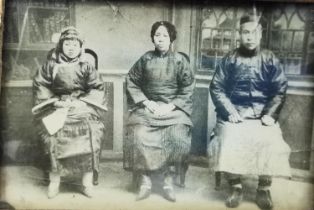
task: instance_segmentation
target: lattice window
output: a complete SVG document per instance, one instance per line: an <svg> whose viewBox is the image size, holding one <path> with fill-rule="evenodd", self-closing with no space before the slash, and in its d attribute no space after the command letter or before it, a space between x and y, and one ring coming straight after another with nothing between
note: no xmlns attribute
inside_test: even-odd
<svg viewBox="0 0 314 210"><path fill-rule="evenodd" d="M258 10L262 12L261 22L263 29L262 47L272 50L280 59L283 65L286 74L300 75L301 74L314 74L313 65L314 67L314 35L313 18L311 12L312 7L301 5L293 5L289 4L281 5L277 4L270 7L258 7ZM201 25L199 51L199 69L213 71L221 58L229 51L239 46L239 21L241 16L253 9L240 6L220 5L219 6L206 4L201 11Z"/></svg>
<svg viewBox="0 0 314 210"><path fill-rule="evenodd" d="M269 47L279 56L281 60L284 65L285 72L288 74L301 74L302 70L303 55L304 51L303 50L304 46L306 23L306 17L303 15L307 12L294 6L290 5L289 6L277 8L272 13L272 18L270 32L270 42Z"/></svg>

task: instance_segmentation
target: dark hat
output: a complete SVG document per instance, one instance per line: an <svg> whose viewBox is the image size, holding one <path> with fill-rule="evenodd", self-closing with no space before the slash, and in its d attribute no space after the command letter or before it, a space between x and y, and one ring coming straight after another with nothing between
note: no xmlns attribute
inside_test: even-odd
<svg viewBox="0 0 314 210"><path fill-rule="evenodd" d="M240 19L240 25L241 25L248 22L254 22L259 23L260 19L260 16L252 14L247 14L243 15Z"/></svg>
<svg viewBox="0 0 314 210"><path fill-rule="evenodd" d="M80 42L83 43L84 41L83 39L76 28L72 26L68 26L70 27L64 28L61 32L61 33L60 37L59 42L64 40L67 39L76 39Z"/></svg>

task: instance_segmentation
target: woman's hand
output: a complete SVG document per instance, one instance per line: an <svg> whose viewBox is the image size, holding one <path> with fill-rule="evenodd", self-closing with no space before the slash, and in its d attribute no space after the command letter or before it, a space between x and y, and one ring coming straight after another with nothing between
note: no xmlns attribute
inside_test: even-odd
<svg viewBox="0 0 314 210"><path fill-rule="evenodd" d="M153 113L158 109L159 105L155 102L150 100L147 100L143 102L143 104L147 110L151 112L152 113Z"/></svg>
<svg viewBox="0 0 314 210"><path fill-rule="evenodd" d="M159 105L159 107L155 110L154 114L158 116L164 116L168 114L175 109L175 105L174 105L171 103L167 104L165 104Z"/></svg>
<svg viewBox="0 0 314 210"><path fill-rule="evenodd" d="M54 106L57 108L63 108L70 107L71 102L67 100L66 101L60 100L55 102L54 101Z"/></svg>
<svg viewBox="0 0 314 210"><path fill-rule="evenodd" d="M263 125L268 126L273 126L275 123L275 119L268 115L264 115L261 119Z"/></svg>
<svg viewBox="0 0 314 210"><path fill-rule="evenodd" d="M87 106L86 105L86 103L80 100L73 100L70 105L71 107L80 108Z"/></svg>
<svg viewBox="0 0 314 210"><path fill-rule="evenodd" d="M232 123L238 123L243 122L243 118L238 114L240 113L235 112L237 113L234 113L228 116L228 121Z"/></svg>
<svg viewBox="0 0 314 210"><path fill-rule="evenodd" d="M78 108L86 106L86 105L87 104L82 101L78 100L73 100L73 101L66 99L68 100L63 101L65 100L56 101L54 104L55 107L60 108L66 108L73 107Z"/></svg>

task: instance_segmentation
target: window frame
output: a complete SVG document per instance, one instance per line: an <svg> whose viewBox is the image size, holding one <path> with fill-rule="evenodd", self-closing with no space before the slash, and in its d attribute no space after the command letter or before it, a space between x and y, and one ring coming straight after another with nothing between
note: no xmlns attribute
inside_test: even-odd
<svg viewBox="0 0 314 210"><path fill-rule="evenodd" d="M196 13L195 11L196 19L195 17L196 23L196 36L195 43L195 63L194 65L196 70L196 74L201 75L213 75L215 71L215 68L202 68L202 59L201 57L202 53L202 48L203 44L202 35L203 30L207 28L213 29L224 30L233 30L232 33L238 33L238 28L229 28L209 27L202 27L203 19L203 9L207 7L203 4L199 4L195 6ZM302 50L301 61L300 74L287 74L286 72L287 77L294 80L298 80L306 78L306 80L310 79L314 81L314 73L310 74L306 74L305 71L306 71L305 66L308 58L310 54L307 54L308 42L309 41L308 37L310 33L314 33L314 30L311 30L309 23L305 22L305 30L295 29L279 30L284 32L289 31L295 31L292 33L297 33L301 30L304 34L304 40ZM271 28L272 23L270 19L267 24L267 28L263 28L263 30L267 30L266 35L266 41L265 39L265 35L262 36L266 45L265 49L268 49L267 45L269 46L271 39L271 33L276 30ZM273 1L268 3L268 7L270 3L272 6L285 5L290 5L288 4L299 6L301 5L299 4L291 2L287 4L281 1ZM242 8L239 5L230 3L223 2L223 6L233 8L233 14L238 8ZM232 38L231 43L231 48L224 53L226 53L231 50L236 46L237 40ZM274 50L272 50L278 58L279 57L278 52ZM206 6L209 8L216 5L212 4ZM210 49L209 47L208 51L215 51L215 49ZM286 60L289 59L287 56L282 57ZM314 9L314 4L309 5ZM314 15L314 10L309 9ZM271 17L268 18L272 18L272 14L270 11L269 13ZM263 3L258 5L263 7ZM213 38L211 35L210 39L213 40ZM286 65L286 61L285 63L281 64ZM300 4L306 6L308 6L304 4ZM293 47L291 44L289 47ZM256 3L261 3L260 1ZM308 22L311 20L307 20Z"/></svg>

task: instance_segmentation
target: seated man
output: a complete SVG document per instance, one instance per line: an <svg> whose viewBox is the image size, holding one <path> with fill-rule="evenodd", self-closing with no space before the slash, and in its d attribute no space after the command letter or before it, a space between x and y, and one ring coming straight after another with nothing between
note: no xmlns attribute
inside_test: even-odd
<svg viewBox="0 0 314 210"><path fill-rule="evenodd" d="M287 88L287 80L280 65L279 61L271 51L260 49L260 43L262 35L262 28L259 22L259 18L254 15L243 15L240 20L240 47L228 53L217 67L214 77L210 86L210 93L217 112L217 123L214 130L216 137L210 145L210 151L216 147L216 152L215 171L227 172L228 181L231 186L231 192L226 201L226 206L232 208L237 207L240 203L242 199L241 175L258 175L259 177L256 200L258 206L263 209L271 209L273 205L270 194L269 188L272 184L272 175L290 176L290 169L288 160L290 152L290 148L284 141L279 124L277 122L280 111L284 102Z"/></svg>

